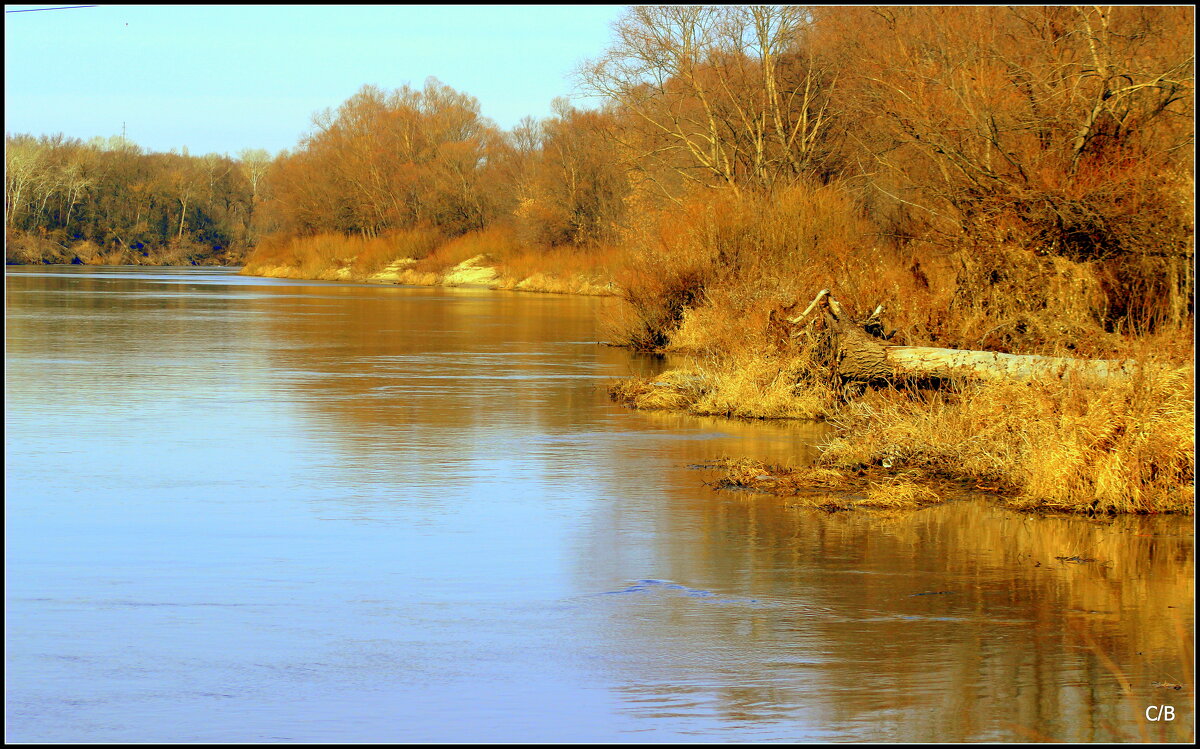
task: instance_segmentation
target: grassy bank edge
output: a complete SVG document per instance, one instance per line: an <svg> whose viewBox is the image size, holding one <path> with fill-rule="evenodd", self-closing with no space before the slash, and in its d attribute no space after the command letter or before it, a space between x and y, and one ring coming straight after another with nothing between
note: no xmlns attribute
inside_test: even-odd
<svg viewBox="0 0 1200 749"><path fill-rule="evenodd" d="M807 360L745 355L735 362L698 359L652 378L631 378L610 383L609 397L627 407L755 419L823 419L834 427L834 436L820 447L822 454L815 465L773 466L745 459L729 459L711 466L723 472L715 486L793 497L793 501L830 510L874 508L917 509L966 491L988 492L1018 510L1104 515L1172 513L1194 515L1194 366L1154 368L1126 383L1097 388L1074 379L1013 382L957 382L940 391L889 388L874 390L849 398L806 374Z"/></svg>
<svg viewBox="0 0 1200 749"><path fill-rule="evenodd" d="M404 258L381 271L370 274L356 274L348 267L311 273L292 266L244 266L241 275L279 278L359 283L367 283L478 288L592 296L614 296L617 292L613 286L588 277L566 277L537 273L521 277L504 276L502 268L488 264L489 260L485 257L469 260L440 272L416 270L408 266L417 262L414 258Z"/></svg>
<svg viewBox="0 0 1200 749"><path fill-rule="evenodd" d="M411 229L373 238L328 234L305 237L266 237L247 259L242 274L266 277L426 286L455 286L609 297L618 293L609 272L614 252L610 249L564 247L535 249L521 244L510 229L491 228L448 239L431 229Z"/></svg>

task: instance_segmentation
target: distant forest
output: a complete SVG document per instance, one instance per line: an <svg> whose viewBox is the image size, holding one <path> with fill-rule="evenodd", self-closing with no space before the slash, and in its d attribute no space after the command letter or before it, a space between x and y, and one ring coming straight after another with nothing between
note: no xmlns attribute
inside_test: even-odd
<svg viewBox="0 0 1200 749"><path fill-rule="evenodd" d="M98 138L86 142L55 136L6 135L6 262L11 263L61 263L78 262L182 264L214 264L238 261L255 239L252 230L257 191L269 167L270 157L264 150L246 150L237 159L214 154L197 157L174 153L147 153L122 137Z"/></svg>
<svg viewBox="0 0 1200 749"><path fill-rule="evenodd" d="M1190 7L919 7L642 6L630 8L614 27L610 48L577 71L578 83L604 103L592 110L557 101L554 116L503 131L481 115L478 101L431 78L423 87L364 88L335 109L316 114L311 132L287 153L243 152L236 157L149 153L119 139L85 143L57 138L6 135L6 258L8 262L240 262L253 250L294 261L308 237L394 238L398 256L415 234L428 246L480 232L500 233L527 251L617 252L623 259L614 273L632 307L641 309L644 341L659 340L697 298L728 299L788 272L844 287L841 298L898 301L925 340L962 339L967 326L999 326L1010 344L1036 326L1039 340L1055 340L1054 326L1177 323L1192 316L1194 214L1194 10Z"/></svg>

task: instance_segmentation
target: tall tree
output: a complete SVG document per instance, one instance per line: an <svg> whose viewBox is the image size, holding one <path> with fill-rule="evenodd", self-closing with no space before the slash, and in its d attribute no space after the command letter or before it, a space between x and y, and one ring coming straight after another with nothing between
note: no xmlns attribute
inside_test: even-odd
<svg viewBox="0 0 1200 749"><path fill-rule="evenodd" d="M808 12L793 6L638 6L630 9L615 25L615 39L605 55L581 68L580 79L588 90L616 102L626 115L627 128L621 133L635 164L661 166L685 182L724 186L738 193L746 186L766 188L803 177L827 176L830 153L827 143L834 133L829 105L836 79L803 45ZM673 192L669 184L658 179L665 192Z"/></svg>

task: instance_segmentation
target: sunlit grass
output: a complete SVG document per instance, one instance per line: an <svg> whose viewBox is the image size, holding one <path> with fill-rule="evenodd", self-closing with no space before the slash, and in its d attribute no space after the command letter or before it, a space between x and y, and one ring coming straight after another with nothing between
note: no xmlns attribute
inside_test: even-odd
<svg viewBox="0 0 1200 749"><path fill-rule="evenodd" d="M966 384L953 391L918 398L894 391L873 392L841 409L833 420L838 432L822 459L839 467L882 464L985 485L1000 490L1021 508L1106 513L1194 512L1194 389L1190 370L1147 370L1130 382L1091 387L1069 380Z"/></svg>
<svg viewBox="0 0 1200 749"><path fill-rule="evenodd" d="M247 260L243 272L252 275L311 278L327 280L380 280L419 285L441 284L459 266L470 260L474 267L493 267L499 276L488 285L515 290L597 295L614 294L611 269L619 260L620 252L613 248L584 248L564 247L541 249L521 246L512 227L498 225L448 239L435 230L421 227L390 232L377 237L323 233L307 237L265 236Z"/></svg>
<svg viewBox="0 0 1200 749"><path fill-rule="evenodd" d="M616 400L634 408L684 410L695 414L762 419L816 419L829 415L834 410L836 394L821 382L808 376L814 370L811 357L803 353L758 357L750 355L700 358L681 368L670 370L650 380L638 378L614 382L610 386L610 394Z"/></svg>

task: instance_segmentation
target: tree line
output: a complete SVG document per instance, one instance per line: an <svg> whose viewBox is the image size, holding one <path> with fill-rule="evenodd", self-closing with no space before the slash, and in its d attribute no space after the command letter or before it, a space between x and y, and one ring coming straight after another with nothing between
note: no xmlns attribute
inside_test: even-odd
<svg viewBox="0 0 1200 749"><path fill-rule="evenodd" d="M1193 291L1194 11L1189 7L919 7L637 6L615 23L609 49L577 70L577 82L601 104L585 111L559 101L554 116L503 132L481 116L477 101L432 79L421 90L365 88L337 109L317 116L312 134L270 168L269 230L297 236L329 231L372 236L420 225L454 236L499 224L533 247L645 245L647 217L686 213L707 201L732 199L742 206L836 192L847 221L859 222L858 242L913 271L905 290L916 294L939 272L954 289L949 301L1016 329L1033 323L1018 318L1079 306L1108 329L1191 319ZM715 249L720 263L755 267L753 238L743 236L738 248ZM1025 300L1000 313L981 300L1003 294ZM693 274L683 298L697 299L712 281Z"/></svg>
<svg viewBox="0 0 1200 749"><path fill-rule="evenodd" d="M302 236L331 231L373 237L400 230L426 226L452 237L504 223L517 229L531 245L591 245L610 236L621 216L620 203L628 188L615 145L608 137L614 121L611 113L579 110L560 100L555 103L555 116L539 122L527 117L509 132L502 131L481 115L478 100L430 78L420 90L406 85L389 93L367 85L338 108L315 115L313 132L272 164L268 179L271 195L265 207L271 231Z"/></svg>
<svg viewBox="0 0 1200 749"><path fill-rule="evenodd" d="M236 158L215 154L191 156L186 153L149 153L121 137L97 138L87 142L55 136L8 135L6 139L5 205L6 261L13 262L214 263L236 261L255 242L254 209L271 159L265 150L247 149Z"/></svg>
<svg viewBox="0 0 1200 749"><path fill-rule="evenodd" d="M474 232L503 229L529 248L626 249L626 265L657 268L645 292L674 298L654 325L678 324L682 311L735 277L808 256L796 249L837 211L854 247L826 251L845 265L882 262L904 270L890 290L894 303L921 294L1019 333L1075 306L1106 330L1188 321L1193 313L1194 11L1189 7L946 7L636 6L615 22L610 47L576 71L577 83L598 105L579 109L560 99L551 117L503 130L481 115L478 100L430 78L422 88L363 88L338 107L315 115L311 132L292 149L273 158L245 153L238 159L142 153L135 148L19 137L7 139L6 228L111 247L248 248L262 234L277 239L336 234L372 239L421 228L449 240ZM731 215L772 215L795 240L760 237L762 220L725 235L720 221ZM921 324L926 339L947 328L929 315ZM636 297L637 273L624 273L623 282Z"/></svg>

